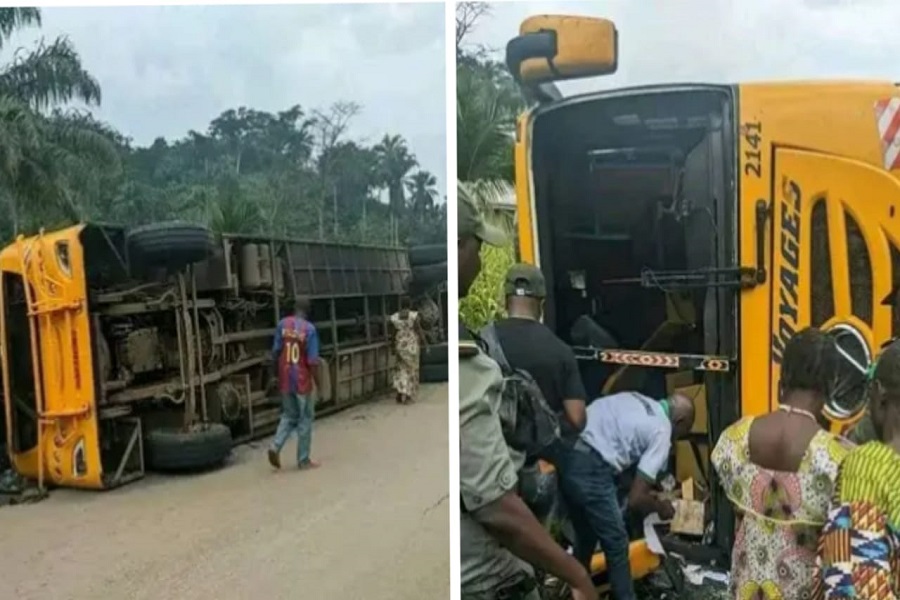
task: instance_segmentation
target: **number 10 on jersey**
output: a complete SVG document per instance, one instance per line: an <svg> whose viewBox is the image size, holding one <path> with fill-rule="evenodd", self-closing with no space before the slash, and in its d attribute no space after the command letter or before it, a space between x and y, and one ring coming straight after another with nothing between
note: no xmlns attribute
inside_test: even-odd
<svg viewBox="0 0 900 600"><path fill-rule="evenodd" d="M285 349L288 360L290 364L294 365L299 364L301 355L301 346L299 342L291 341L286 343Z"/></svg>

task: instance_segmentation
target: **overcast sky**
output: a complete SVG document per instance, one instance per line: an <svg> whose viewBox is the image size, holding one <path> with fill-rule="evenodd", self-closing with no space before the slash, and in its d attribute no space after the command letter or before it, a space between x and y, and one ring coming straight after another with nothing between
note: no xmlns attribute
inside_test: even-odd
<svg viewBox="0 0 900 600"><path fill-rule="evenodd" d="M584 91L613 86L680 81L733 82L764 79L834 77L864 77L900 80L900 36L896 33L900 19L900 2L885 0L643 0L605 0L601 2L517 2L492 5L492 16L484 18L471 37L472 42L503 50L507 41L516 34L522 18L536 14L569 14L606 17L616 21L620 36L619 72L613 76L560 85L565 92Z"/></svg>
<svg viewBox="0 0 900 600"><path fill-rule="evenodd" d="M442 4L385 4L381 5L347 5L43 8L43 29L30 31L16 41L28 46L42 35L49 41L62 34L69 36L88 70L101 82L103 97L102 106L94 113L142 145L160 136L175 140L193 129L205 131L210 120L225 110L243 105L273 112L298 104L309 111L341 100L358 102L364 109L354 122L350 136L372 143L387 133L404 135L423 168L437 175L442 197L446 180L444 8ZM3 61L9 61L12 50L4 48Z"/></svg>

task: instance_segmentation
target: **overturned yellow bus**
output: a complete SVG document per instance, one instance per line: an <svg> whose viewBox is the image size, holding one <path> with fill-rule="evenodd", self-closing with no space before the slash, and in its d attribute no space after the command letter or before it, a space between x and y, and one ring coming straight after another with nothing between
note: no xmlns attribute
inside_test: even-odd
<svg viewBox="0 0 900 600"><path fill-rule="evenodd" d="M676 448L674 468L680 479L692 478L711 491L703 537L663 536L664 547L699 560L723 560L732 546L734 515L708 466L708 453L721 431L741 416L765 413L776 407L781 349L793 333L812 324L833 333L844 358L837 391L826 409L835 430L845 430L864 414L863 376L879 346L900 332L900 320L894 283L900 280L900 92L891 81L836 81L723 84L686 83L609 90L564 97L555 82L615 72L618 62L616 25L604 19L547 15L528 18L507 48L507 65L532 105L518 120L515 153L520 258L541 266L549 289L544 321L569 342L594 376L597 363L606 369L587 383L591 395L635 388L660 397L676 388L693 395L699 408L692 441ZM598 348L573 338L572 325L586 315L612 335L617 344ZM639 539L631 545L632 567L637 576L652 570L660 562ZM594 563L602 571L602 555Z"/></svg>
<svg viewBox="0 0 900 600"><path fill-rule="evenodd" d="M280 411L267 402L269 348L284 297L309 296L322 343L324 389L318 390L320 409L327 411L355 403L387 388L391 358L387 316L397 310L410 273L406 249L212 234L204 227L185 223L159 223L130 229L112 225L82 224L17 240L0 251L0 319L5 429L9 456L16 471L42 484L97 489L112 488L142 476L146 467L162 470L200 469L223 462L233 444L272 432Z"/></svg>

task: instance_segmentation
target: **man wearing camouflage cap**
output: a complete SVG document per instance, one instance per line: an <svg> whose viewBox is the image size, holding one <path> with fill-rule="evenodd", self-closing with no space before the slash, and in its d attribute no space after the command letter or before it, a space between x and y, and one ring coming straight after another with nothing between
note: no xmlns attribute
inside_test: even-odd
<svg viewBox="0 0 900 600"><path fill-rule="evenodd" d="M516 493L517 475L503 436L498 413L503 381L499 366L483 352L477 340L460 324L459 363L460 383L460 502L461 590L463 600L540 600L531 564L569 583L575 599L597 599L597 593L586 571L554 541ZM470 199L461 192L458 204L458 278L460 299L465 296L480 271L480 253L482 242L497 246L505 244L505 234L485 222Z"/></svg>

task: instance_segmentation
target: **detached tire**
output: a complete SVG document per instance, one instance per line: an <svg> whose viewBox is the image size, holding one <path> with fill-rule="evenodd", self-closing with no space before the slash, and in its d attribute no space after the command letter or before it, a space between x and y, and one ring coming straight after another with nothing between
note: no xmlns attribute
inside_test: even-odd
<svg viewBox="0 0 900 600"><path fill-rule="evenodd" d="M442 364L422 364L420 370L420 382L425 383L439 383L448 381L448 363Z"/></svg>
<svg viewBox="0 0 900 600"><path fill-rule="evenodd" d="M408 253L410 266L415 267L443 263L447 263L447 248L446 244L433 244L429 245L410 246Z"/></svg>
<svg viewBox="0 0 900 600"><path fill-rule="evenodd" d="M425 346L422 352L420 361L421 365L437 365L441 364L446 365L448 362L448 347L446 343Z"/></svg>
<svg viewBox="0 0 900 600"><path fill-rule="evenodd" d="M164 267L179 269L208 258L213 249L213 238L211 232L205 227L195 224L179 222L162 222L135 227L128 232L126 241L131 262L142 267Z"/></svg>
<svg viewBox="0 0 900 600"><path fill-rule="evenodd" d="M144 440L145 454L149 468L160 471L191 471L207 469L220 465L229 456L232 446L232 436L228 427L219 423L210 423L191 431L162 428L149 431Z"/></svg>

